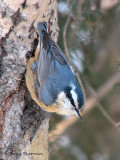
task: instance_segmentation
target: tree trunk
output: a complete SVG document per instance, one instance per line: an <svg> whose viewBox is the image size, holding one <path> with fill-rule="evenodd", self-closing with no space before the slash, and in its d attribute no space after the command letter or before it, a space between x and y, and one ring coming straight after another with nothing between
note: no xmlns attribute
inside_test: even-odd
<svg viewBox="0 0 120 160"><path fill-rule="evenodd" d="M58 33L57 22L57 9L56 0L35 0L31 1L23 0L0 0L0 159L9 160L48 160L48 137L49 117L49 113L48 113L40 109L40 107L32 100L25 83L25 77L27 58L33 55L37 46L38 41L36 29L37 23L41 21L44 21L48 22L49 28L51 35L56 42Z"/></svg>

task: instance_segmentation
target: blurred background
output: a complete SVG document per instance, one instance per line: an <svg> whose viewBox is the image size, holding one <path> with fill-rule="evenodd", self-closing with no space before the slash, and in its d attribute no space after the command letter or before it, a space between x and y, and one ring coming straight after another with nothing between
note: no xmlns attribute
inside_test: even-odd
<svg viewBox="0 0 120 160"><path fill-rule="evenodd" d="M69 61L75 70L76 75L79 75L84 87L86 95L86 104L85 109L89 108L89 111L83 115L83 121L76 119L71 126L69 123L64 132L61 132L60 135L49 143L50 160L120 160L120 128L119 124L120 118L120 84L119 86L120 78L120 68L119 70L120 62L120 4L119 0L67 0L69 1L62 0L58 0L58 14L59 34L58 43L63 52L66 54ZM52 114L50 122L50 134L56 129L57 125L66 119L66 117L61 116L54 114ZM96 97L97 95L96 102L91 105L89 100ZM99 107L103 108L102 113Z"/></svg>

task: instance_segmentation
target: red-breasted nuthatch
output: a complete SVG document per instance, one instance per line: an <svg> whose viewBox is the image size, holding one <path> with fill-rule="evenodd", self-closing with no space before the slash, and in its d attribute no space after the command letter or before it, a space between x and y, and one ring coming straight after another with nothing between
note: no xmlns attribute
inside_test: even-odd
<svg viewBox="0 0 120 160"><path fill-rule="evenodd" d="M52 39L49 35L47 30L47 26L46 22L40 22L39 24L38 22L39 43L35 53L35 56L30 58L27 63L26 82L29 91L34 101L41 107L46 111L51 112L55 112L59 114L66 115L68 115L77 114L81 120L81 117L79 111L82 108L84 101L82 90L79 86L75 77L71 69L67 60L62 52L58 46Z"/></svg>

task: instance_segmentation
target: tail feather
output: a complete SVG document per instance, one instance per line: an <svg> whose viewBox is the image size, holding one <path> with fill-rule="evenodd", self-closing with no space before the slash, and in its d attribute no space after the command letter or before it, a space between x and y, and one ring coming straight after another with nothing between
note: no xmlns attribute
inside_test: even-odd
<svg viewBox="0 0 120 160"><path fill-rule="evenodd" d="M45 22L39 22L38 25L37 25L40 39L41 42L43 39L43 31L47 32L47 23Z"/></svg>
<svg viewBox="0 0 120 160"><path fill-rule="evenodd" d="M59 47L52 39L49 35L47 29L47 23L45 22L39 22L38 25L38 29L40 40L40 45L42 46L42 50L44 48L49 54L49 51L51 55L53 59L54 59L62 65L68 65L69 67L67 60Z"/></svg>

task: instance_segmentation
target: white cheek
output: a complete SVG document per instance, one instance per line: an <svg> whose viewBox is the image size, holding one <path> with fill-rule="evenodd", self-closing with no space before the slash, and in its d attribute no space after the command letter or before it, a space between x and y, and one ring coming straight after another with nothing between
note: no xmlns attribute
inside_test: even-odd
<svg viewBox="0 0 120 160"><path fill-rule="evenodd" d="M67 98L62 101L61 102L61 114L66 115L73 115L74 113L74 108L73 107Z"/></svg>
<svg viewBox="0 0 120 160"><path fill-rule="evenodd" d="M61 92L58 96L57 106L56 107L58 112L59 109L59 113L63 115L73 115L74 113L74 109L69 100L66 96L64 92Z"/></svg>
<svg viewBox="0 0 120 160"><path fill-rule="evenodd" d="M71 104L67 97L66 96L64 92L61 92L58 97L58 102L61 103L62 106L66 108L71 108Z"/></svg>
<svg viewBox="0 0 120 160"><path fill-rule="evenodd" d="M72 106L68 99L66 98L62 100L62 103L65 108L72 108Z"/></svg>

